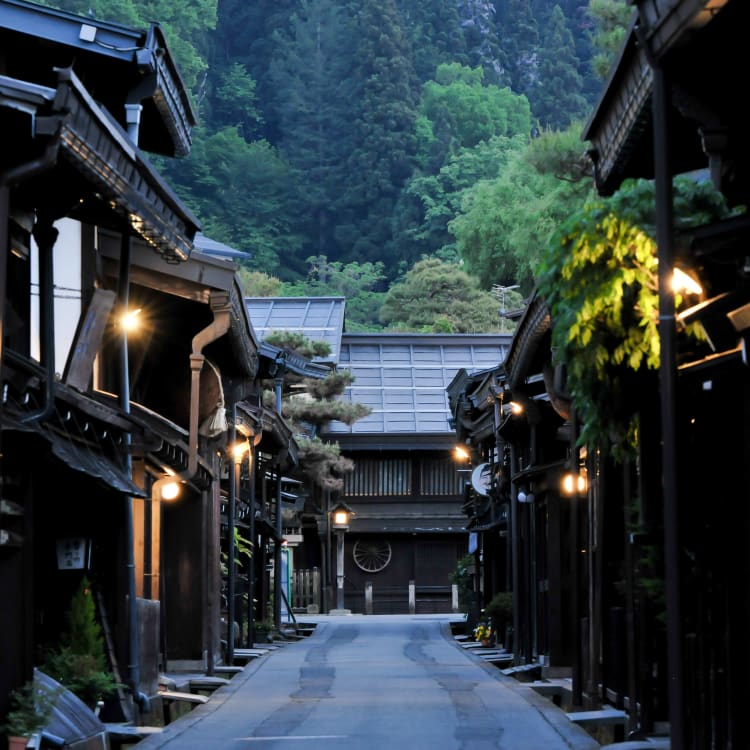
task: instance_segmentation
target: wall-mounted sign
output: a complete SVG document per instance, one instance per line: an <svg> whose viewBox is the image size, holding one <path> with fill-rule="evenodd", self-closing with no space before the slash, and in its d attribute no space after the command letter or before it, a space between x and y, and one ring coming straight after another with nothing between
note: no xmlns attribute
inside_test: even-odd
<svg viewBox="0 0 750 750"><path fill-rule="evenodd" d="M88 540L84 538L67 538L57 540L57 559L58 569L82 569L87 568L89 564L88 553L89 547Z"/></svg>
<svg viewBox="0 0 750 750"><path fill-rule="evenodd" d="M486 463L482 463L473 469L471 480L472 486L477 493L484 496L488 495L492 480L490 464Z"/></svg>

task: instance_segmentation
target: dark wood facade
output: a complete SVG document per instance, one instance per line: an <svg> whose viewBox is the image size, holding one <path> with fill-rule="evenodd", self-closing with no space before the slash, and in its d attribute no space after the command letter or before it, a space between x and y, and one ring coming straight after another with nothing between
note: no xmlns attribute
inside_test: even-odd
<svg viewBox="0 0 750 750"><path fill-rule="evenodd" d="M510 335L343 334L338 367L352 370L356 379L343 398L368 405L373 412L350 427L332 422L326 435L338 441L344 454L355 460L354 472L347 478L341 497L355 512L346 539L346 605L354 611L365 611L365 585L372 584L373 612L447 612L453 606L451 586L458 562L468 550L466 519L462 511L468 477L454 457L455 438L445 389L461 364L479 370L503 358ZM370 547L392 550L388 565L377 571L364 570L357 553ZM325 517L319 519L319 528L325 528Z"/></svg>
<svg viewBox="0 0 750 750"><path fill-rule="evenodd" d="M296 463L295 441L281 418L261 406L260 380L278 352L262 352L247 315L233 263L194 252L192 243L200 224L150 165L140 147L168 156L187 154L194 115L159 28L136 30L15 0L0 2L0 121L7 144L0 157L0 373L3 382L0 409L0 586L6 603L0 616L0 715L7 709L9 691L25 682L44 658L44 649L59 642L72 592L85 574L96 592L98 618L109 625L108 658L128 688L126 701L106 707L107 716L147 722L157 707L159 673L180 664L210 670L227 656L226 634L221 630L222 597L235 582L221 579L221 551L229 549L233 524L252 514L254 488L264 504L259 516L259 539L271 538L281 511L274 481ZM240 486L231 487L232 444L241 438L256 460L244 463ZM161 497L158 482L169 474L181 480L182 496L170 505ZM119 313L140 309L140 333L124 336ZM244 420L232 421L238 403L244 404ZM127 114L140 107L142 116L139 126ZM264 564L256 576L270 590ZM235 511L230 522L222 513L230 503Z"/></svg>
<svg viewBox="0 0 750 750"><path fill-rule="evenodd" d="M749 114L735 86L736 75L747 68L744 34L750 15L748 4L735 0L714 2L639 0L634 27L605 93L583 136L591 142L599 192L610 193L627 177L654 178L656 190L657 239L660 270L660 331L662 356L659 377L661 440L651 447L659 460L644 480L647 499L661 518L661 534L641 542L663 552L665 633L662 643L648 644L666 657L664 689L674 748L743 747L750 743L750 731L742 714L748 694L739 665L750 665L750 651L744 636L750 624L750 608L747 583L750 561L745 541L750 525L747 503L726 514L717 511L716 499L747 494L747 431L748 375L746 351L747 321L744 314L750 299L750 280L747 263L748 220L744 208L738 217L684 233L675 229L671 182L674 175L701 169L733 207L747 207L750 196L750 168L747 132ZM710 343L700 351L683 349L674 316L674 303L668 284L672 266L679 260L692 266L705 290L702 302L679 317L700 322ZM633 114L623 118L623 106Z"/></svg>
<svg viewBox="0 0 750 750"><path fill-rule="evenodd" d="M629 177L656 181L657 242L659 258L661 363L659 373L642 384L638 407L642 428L638 459L620 464L602 458L595 446L576 447L577 428L561 372L554 370L549 334L553 324L541 299L533 298L504 360L493 373L458 376L449 390L458 435L472 441L477 459L491 464L493 481L488 498L476 497L466 506L483 546L499 547L499 554L483 555L484 598L499 590L513 590L515 607L513 650L516 663L537 663L548 674L557 669L572 675L573 704L591 707L607 703L622 707L628 714L627 735L633 739L667 733L672 748L747 747L749 730L742 714L748 693L743 678L750 656L745 637L750 621L747 539L750 517L746 504L731 502L747 493L747 317L750 289L746 250L749 226L744 208L733 218L685 232L673 226L672 177L686 172L711 181L739 209L749 198L745 108L733 84L734 72L747 68L743 37L750 7L737 1L639 0L634 25L584 135L590 143L597 190L609 196ZM700 323L708 337L704 347L684 346L668 284L676 259L691 266L705 289L702 301L679 318ZM586 479L571 496L559 482L566 473ZM521 396L523 411L514 417L507 402ZM718 498L729 498L731 512L721 512Z"/></svg>

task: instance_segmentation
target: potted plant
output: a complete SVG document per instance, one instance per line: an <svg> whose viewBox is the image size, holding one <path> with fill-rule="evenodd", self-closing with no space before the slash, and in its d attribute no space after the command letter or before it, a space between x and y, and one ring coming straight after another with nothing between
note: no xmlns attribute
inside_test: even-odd
<svg viewBox="0 0 750 750"><path fill-rule="evenodd" d="M62 642L51 648L46 655L43 671L72 692L94 711L99 701L112 695L120 685L108 667L101 627L96 619L95 606L91 584L85 575L72 599L66 617L68 624L67 632L63 634Z"/></svg>
<svg viewBox="0 0 750 750"><path fill-rule="evenodd" d="M26 747L30 739L44 728L51 716L54 704L54 697L50 690L37 680L30 680L22 686L12 691L10 695L10 709L2 728L8 738L8 750L19 750Z"/></svg>
<svg viewBox="0 0 750 750"><path fill-rule="evenodd" d="M510 647L507 641L508 631L512 630L513 618L513 596L512 592L498 592L492 598L485 608L483 613L490 619L494 626L495 631L501 639L506 648Z"/></svg>
<svg viewBox="0 0 750 750"><path fill-rule="evenodd" d="M484 647L490 646L493 638L493 633L489 624L482 622L477 625L473 632L475 640L481 643Z"/></svg>

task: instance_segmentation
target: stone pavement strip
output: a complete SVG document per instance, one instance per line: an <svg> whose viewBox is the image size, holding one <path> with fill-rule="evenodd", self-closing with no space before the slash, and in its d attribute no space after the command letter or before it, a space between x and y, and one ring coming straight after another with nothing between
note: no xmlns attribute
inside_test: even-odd
<svg viewBox="0 0 750 750"><path fill-rule="evenodd" d="M366 748L459 750L597 750L601 747L585 730L570 721L563 710L528 685L503 674L499 668L460 644L451 636L449 616L370 615L332 616L318 615L304 620L318 624L311 635L249 661L228 683L211 694L208 701L131 747L135 750L215 750L246 747L261 748Z"/></svg>

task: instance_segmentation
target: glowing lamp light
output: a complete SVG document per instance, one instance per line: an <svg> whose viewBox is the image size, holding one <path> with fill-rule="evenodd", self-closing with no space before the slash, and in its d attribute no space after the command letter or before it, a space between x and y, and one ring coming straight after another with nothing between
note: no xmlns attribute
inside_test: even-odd
<svg viewBox="0 0 750 750"><path fill-rule="evenodd" d="M575 474L568 472L563 476L561 484L561 490L564 495L568 496L572 496L576 494L584 494L587 489L587 481L585 476L581 474Z"/></svg>
<svg viewBox="0 0 750 750"><path fill-rule="evenodd" d="M138 329L139 325L139 316L141 312L141 308L126 311L121 317L120 321L123 328L127 331L133 331Z"/></svg>
<svg viewBox="0 0 750 750"><path fill-rule="evenodd" d="M337 531L344 531L348 530L352 511L345 503L338 503L335 507L331 509L331 524L333 529Z"/></svg>
<svg viewBox="0 0 750 750"><path fill-rule="evenodd" d="M468 449L462 445L456 445L454 449L454 453L457 460L466 461L470 459L471 455Z"/></svg>
<svg viewBox="0 0 750 750"><path fill-rule="evenodd" d="M176 499L179 495L180 490L178 481L171 481L164 484L162 488L161 493L163 499L168 501Z"/></svg>
<svg viewBox="0 0 750 750"><path fill-rule="evenodd" d="M521 415L523 413L524 409L522 404L516 401L511 401L509 405L510 405L510 409L511 413L515 416Z"/></svg>
<svg viewBox="0 0 750 750"><path fill-rule="evenodd" d="M177 499L181 492L181 484L177 477L173 476L165 476L155 481L152 487L152 497L158 500L169 501Z"/></svg>
<svg viewBox="0 0 750 750"><path fill-rule="evenodd" d="M243 441L235 444L231 449L233 457L236 462L241 462L246 453L248 452L249 448L247 441Z"/></svg>
<svg viewBox="0 0 750 750"><path fill-rule="evenodd" d="M673 271L672 282L672 289L674 293L682 293L696 295L702 295L703 289L699 282L680 268L675 267Z"/></svg>

